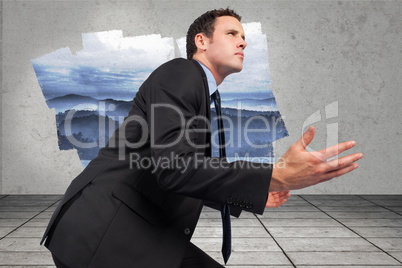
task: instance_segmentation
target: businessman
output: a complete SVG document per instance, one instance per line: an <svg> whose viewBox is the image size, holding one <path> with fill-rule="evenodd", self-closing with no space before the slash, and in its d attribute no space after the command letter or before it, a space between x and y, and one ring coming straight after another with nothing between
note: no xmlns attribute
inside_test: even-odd
<svg viewBox="0 0 402 268"><path fill-rule="evenodd" d="M342 175L358 168L355 162L363 156L357 153L334 160L326 160L354 146L354 142L345 142L318 152L306 152L305 148L314 137L314 127L310 128L283 156L278 164L273 165L238 161L231 163L225 162L222 138L219 146L222 157L211 157L211 137L210 128L211 120L210 106L212 100L218 112L219 105L217 88L228 75L241 71L247 45L239 15L228 8L206 12L194 21L187 33L187 59L175 59L162 65L153 72L139 89L128 116L99 154L71 184L53 215L42 240L51 252L57 266L64 267L219 267L223 267L190 242L202 208L204 204L222 211L222 215L239 216L242 210L262 214L265 207L277 207L286 202L290 190L299 189L320 183Z"/></svg>

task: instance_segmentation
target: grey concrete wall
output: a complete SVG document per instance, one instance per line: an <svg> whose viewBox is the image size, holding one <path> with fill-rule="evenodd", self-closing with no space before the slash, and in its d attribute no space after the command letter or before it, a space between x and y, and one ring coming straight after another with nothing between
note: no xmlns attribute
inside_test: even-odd
<svg viewBox="0 0 402 268"><path fill-rule="evenodd" d="M402 172L400 156L402 137L401 108L400 104L402 79L401 70L402 25L401 14L402 1L222 1L217 4L212 1L4 1L2 11L2 113L1 152L2 174L0 192L6 194L63 193L68 184L82 169L76 151L58 151L54 111L48 109L35 75L30 60L67 46L74 52L82 48L81 33L111 30L122 30L125 36L153 34L176 38L184 37L190 23L199 15L209 9L231 6L243 16L243 22L260 22L268 40L272 87L290 135L275 144L276 156L282 155L290 145L300 137L304 124L315 122L317 133L311 149L321 149L338 141L356 140L358 144L354 152L362 152L365 156L359 163L361 167L352 173L327 183L303 190L297 193L357 194L402 194Z"/></svg>
<svg viewBox="0 0 402 268"><path fill-rule="evenodd" d="M3 29L2 25L3 17L2 15L0 18L0 41L1 39L0 48L0 65L3 66L2 53L3 49L2 51L3 35L2 36ZM2 111L2 95L3 89L2 76L2 72L0 72L0 112L1 110ZM2 115L3 113L1 112L0 116L0 152L2 152ZM0 194L2 191L2 177L1 173L2 167L2 153L0 153ZM3 14L3 3L4 2L0 1L0 14Z"/></svg>

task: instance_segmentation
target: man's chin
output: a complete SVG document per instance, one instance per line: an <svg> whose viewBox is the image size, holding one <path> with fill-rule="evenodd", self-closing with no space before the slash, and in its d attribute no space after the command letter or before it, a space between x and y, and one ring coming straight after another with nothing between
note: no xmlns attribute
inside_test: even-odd
<svg viewBox="0 0 402 268"><path fill-rule="evenodd" d="M238 68L236 72L241 72L243 68L243 66L242 66Z"/></svg>
<svg viewBox="0 0 402 268"><path fill-rule="evenodd" d="M243 64L239 65L235 65L233 69L234 69L234 73L235 71L236 73L242 71L243 67Z"/></svg>
<svg viewBox="0 0 402 268"><path fill-rule="evenodd" d="M234 73L238 73L238 72L242 71L243 67L244 66L238 66L234 67L232 66L231 70L230 68L227 75L225 76L227 76Z"/></svg>

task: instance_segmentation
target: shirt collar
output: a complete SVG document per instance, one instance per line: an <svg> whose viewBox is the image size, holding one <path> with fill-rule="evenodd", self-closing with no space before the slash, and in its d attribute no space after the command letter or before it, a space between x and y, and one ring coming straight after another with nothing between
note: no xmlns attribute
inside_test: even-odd
<svg viewBox="0 0 402 268"><path fill-rule="evenodd" d="M206 75L208 83L209 91L210 95L211 95L216 91L217 87L216 81L212 73L204 64L197 60L198 63L200 64L204 71Z"/></svg>

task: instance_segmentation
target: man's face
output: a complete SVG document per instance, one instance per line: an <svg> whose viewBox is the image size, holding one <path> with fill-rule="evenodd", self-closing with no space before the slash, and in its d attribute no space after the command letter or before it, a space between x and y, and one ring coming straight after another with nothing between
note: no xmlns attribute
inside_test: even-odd
<svg viewBox="0 0 402 268"><path fill-rule="evenodd" d="M209 41L206 53L206 58L215 72L223 78L232 73L240 72L242 70L244 55L243 51L247 45L244 39L245 37L243 28L240 22L236 18L229 16L223 16L216 18L214 30L212 37L208 39Z"/></svg>

